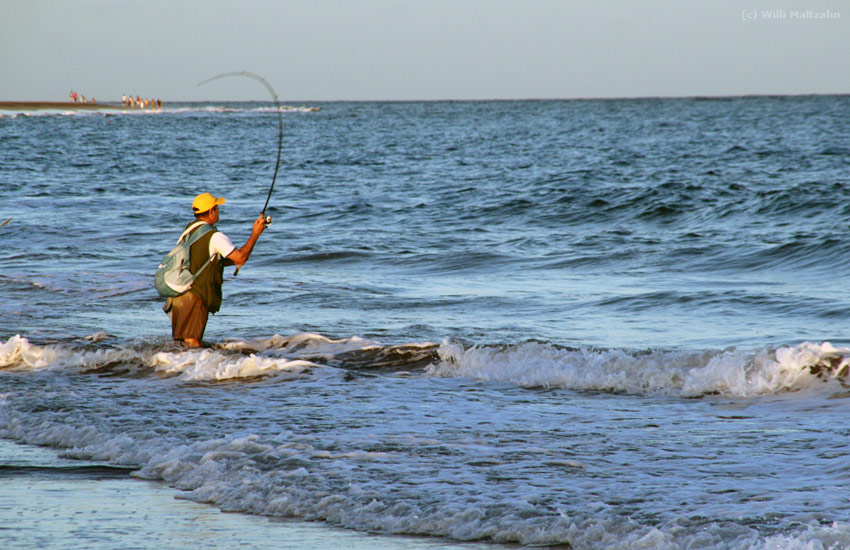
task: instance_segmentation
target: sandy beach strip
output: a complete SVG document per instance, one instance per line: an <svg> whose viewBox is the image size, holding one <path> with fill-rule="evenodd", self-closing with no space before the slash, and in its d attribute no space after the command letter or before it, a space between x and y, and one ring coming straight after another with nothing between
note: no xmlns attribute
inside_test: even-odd
<svg viewBox="0 0 850 550"><path fill-rule="evenodd" d="M119 104L111 103L86 103L64 102L18 101L0 101L0 111L5 111L28 112L44 110L81 111L123 110L125 107Z"/></svg>

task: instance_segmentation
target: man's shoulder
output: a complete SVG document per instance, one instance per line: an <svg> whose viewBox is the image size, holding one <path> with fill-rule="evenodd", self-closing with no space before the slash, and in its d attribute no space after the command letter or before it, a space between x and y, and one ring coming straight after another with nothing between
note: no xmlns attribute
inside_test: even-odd
<svg viewBox="0 0 850 550"><path fill-rule="evenodd" d="M230 241L230 238L224 233L219 230L213 226L214 231L213 232L213 238L215 238L219 240L223 240L225 239L229 241Z"/></svg>
<svg viewBox="0 0 850 550"><path fill-rule="evenodd" d="M211 249L226 257L235 249L235 246L227 235L217 230L212 236L210 242Z"/></svg>

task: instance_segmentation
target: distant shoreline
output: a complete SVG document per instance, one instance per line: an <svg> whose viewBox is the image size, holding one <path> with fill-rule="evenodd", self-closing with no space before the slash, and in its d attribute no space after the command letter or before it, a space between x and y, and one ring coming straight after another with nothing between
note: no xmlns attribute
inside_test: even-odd
<svg viewBox="0 0 850 550"><path fill-rule="evenodd" d="M122 110L126 108L119 104L107 103L51 102L29 101L0 101L0 110L13 111L59 110L81 110L90 111L113 110Z"/></svg>
<svg viewBox="0 0 850 550"><path fill-rule="evenodd" d="M476 103L499 102L547 102L626 101L676 100L683 101L719 101L808 97L850 97L850 93L824 93L822 94L766 94L699 96L646 96L624 97L584 97L562 98L498 98L476 99L395 99L365 100L360 99L299 101L292 101L288 103L317 103L321 104L352 103L368 104L373 103ZM90 103L43 101L0 101L0 112L27 112L45 110L78 111L151 111L160 110L149 108L143 109L130 107L117 102ZM187 105L219 103L226 104L271 103L267 100L255 99L253 100L193 100L169 101L168 105L172 106L176 104ZM322 110L319 106L313 110Z"/></svg>

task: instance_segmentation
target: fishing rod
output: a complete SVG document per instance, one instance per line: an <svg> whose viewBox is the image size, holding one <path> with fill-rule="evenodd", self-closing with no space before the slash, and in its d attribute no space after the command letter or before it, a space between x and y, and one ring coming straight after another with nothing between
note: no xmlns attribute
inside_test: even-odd
<svg viewBox="0 0 850 550"><path fill-rule="evenodd" d="M234 71L220 74L200 82L198 86L202 85L221 78L239 76L251 78L259 82L268 90L272 97L275 105L278 118L278 130L277 157L271 183L266 200L261 213L264 218L265 227L268 227L272 222L271 216L267 216L266 213L275 184L281 162L282 145L283 135L283 120L278 96L272 86L260 75L247 71ZM238 266L233 275L238 275L239 267Z"/></svg>

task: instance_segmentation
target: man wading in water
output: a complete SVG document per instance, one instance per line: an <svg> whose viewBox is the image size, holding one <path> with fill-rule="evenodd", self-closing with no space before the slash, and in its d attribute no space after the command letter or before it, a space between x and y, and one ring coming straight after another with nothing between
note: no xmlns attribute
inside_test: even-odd
<svg viewBox="0 0 850 550"><path fill-rule="evenodd" d="M187 228L200 220L212 226L214 230L203 236L190 247L190 272L195 273L212 257L210 264L196 278L188 292L180 296L168 299L163 309L170 316L172 324L172 336L174 340L182 340L188 347L200 347L209 314L218 312L222 301L223 267L231 265L241 266L246 263L260 235L265 230L264 215L260 216L253 224L251 236L241 248L236 248L229 237L215 229L215 225L219 220L219 205L225 204L225 199L215 197L209 193L204 193L195 197L192 207L196 219L185 227Z"/></svg>

